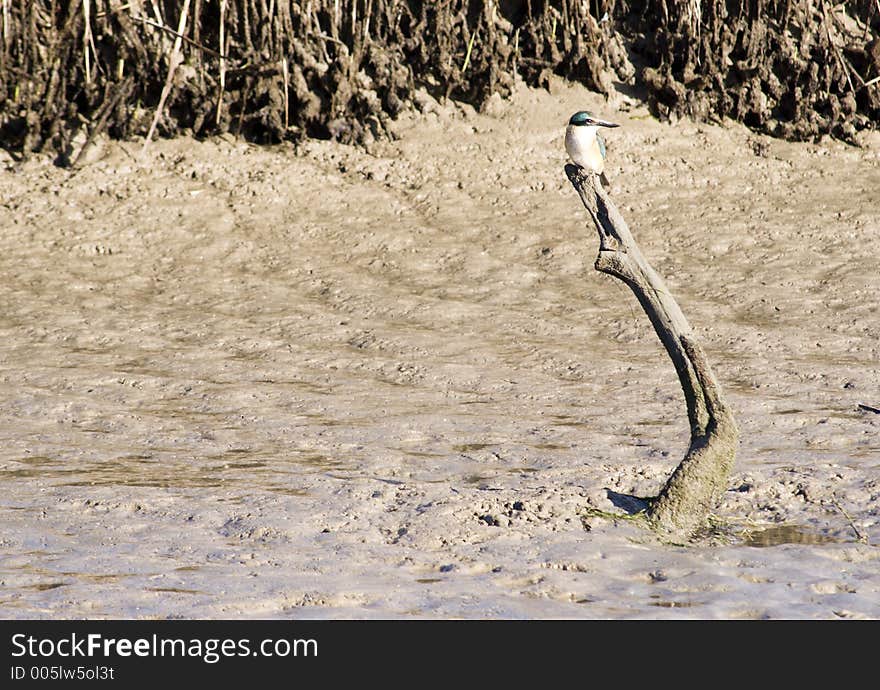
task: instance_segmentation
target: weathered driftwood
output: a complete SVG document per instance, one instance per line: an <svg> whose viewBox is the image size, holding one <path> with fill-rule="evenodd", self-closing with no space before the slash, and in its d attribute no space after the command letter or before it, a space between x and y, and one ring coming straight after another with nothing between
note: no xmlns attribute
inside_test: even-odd
<svg viewBox="0 0 880 690"><path fill-rule="evenodd" d="M661 278L644 258L622 217L593 173L570 164L564 169L598 230L600 244L595 266L597 270L620 279L630 287L649 318L674 365L683 390L691 429L691 439L688 451L658 496L650 500L648 514L658 527L669 532L691 533L702 525L725 491L729 474L734 462L738 441L738 430L731 411L723 401L721 389L689 324Z"/></svg>

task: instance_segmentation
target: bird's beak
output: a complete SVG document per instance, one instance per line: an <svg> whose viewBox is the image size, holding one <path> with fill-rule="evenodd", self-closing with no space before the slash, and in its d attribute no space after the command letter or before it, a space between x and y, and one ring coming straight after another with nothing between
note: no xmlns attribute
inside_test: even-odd
<svg viewBox="0 0 880 690"><path fill-rule="evenodd" d="M617 124L606 121L600 120L594 120L594 124L600 126L611 128L619 127L619 125Z"/></svg>

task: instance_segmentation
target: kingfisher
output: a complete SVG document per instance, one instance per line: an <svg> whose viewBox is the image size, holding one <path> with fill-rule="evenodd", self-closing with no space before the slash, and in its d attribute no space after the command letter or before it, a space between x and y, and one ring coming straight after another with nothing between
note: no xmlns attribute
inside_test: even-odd
<svg viewBox="0 0 880 690"><path fill-rule="evenodd" d="M604 140L599 133L599 127L613 128L619 125L596 118L590 113L586 111L577 111L570 119L566 130L565 141L566 152L575 164L600 176L600 180L605 187L610 186L604 174L606 148Z"/></svg>

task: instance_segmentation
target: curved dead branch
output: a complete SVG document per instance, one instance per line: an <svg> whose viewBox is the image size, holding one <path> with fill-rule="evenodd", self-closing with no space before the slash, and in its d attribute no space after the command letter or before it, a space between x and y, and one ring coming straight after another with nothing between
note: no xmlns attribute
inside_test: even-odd
<svg viewBox="0 0 880 690"><path fill-rule="evenodd" d="M710 511L716 506L727 486L727 480L734 461L738 442L738 430L731 411L724 401L721 389L689 324L662 279L644 258L627 225L594 174L570 164L564 170L591 217L599 235L600 245L595 267L599 271L614 276L629 286L647 315L674 365L684 393L691 433L690 445L686 454L657 497L650 501L649 516L661 528L670 532L691 533L703 524Z"/></svg>

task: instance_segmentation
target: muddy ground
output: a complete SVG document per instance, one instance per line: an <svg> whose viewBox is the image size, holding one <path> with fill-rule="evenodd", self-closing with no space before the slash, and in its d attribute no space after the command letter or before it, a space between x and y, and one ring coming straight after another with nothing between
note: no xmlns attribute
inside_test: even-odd
<svg viewBox="0 0 880 690"><path fill-rule="evenodd" d="M0 616L6 618L591 617L797 618L880 617L880 416L858 406L880 407L880 319L877 296L880 219L880 137L864 137L862 149L831 141L798 145L756 135L738 125L658 124L637 101L606 102L581 88L553 83L550 93L519 88L512 102L494 101L485 115L423 96L424 114L397 121L398 140L359 149L321 141L265 149L229 139L159 141L142 158L140 142L104 143L75 175L40 157L22 165L4 157L0 181L0 439ZM568 115L584 107L623 124L608 135L612 193L648 258L664 277L700 336L743 430L739 457L712 533L691 545L668 543L630 521L599 517L593 510L621 513L619 494L654 495L687 447L687 419L674 371L634 298L618 283L592 270L598 239L564 173L562 137Z"/></svg>

